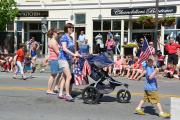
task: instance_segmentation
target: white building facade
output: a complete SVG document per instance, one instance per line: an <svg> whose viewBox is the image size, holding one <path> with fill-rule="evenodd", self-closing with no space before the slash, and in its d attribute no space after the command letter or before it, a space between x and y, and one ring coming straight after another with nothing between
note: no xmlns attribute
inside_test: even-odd
<svg viewBox="0 0 180 120"><path fill-rule="evenodd" d="M122 46L125 40L129 42L142 38L145 34L149 40L152 41L154 40L154 30L155 26L151 26L147 27L133 22L141 15L147 15L156 16L153 12L153 7L150 12L148 9L155 6L156 2L155 0L16 0L18 7L20 11L20 15L15 20L13 28L14 34L14 45L16 50L19 42L23 43L30 39L33 35L37 41L41 43L42 47L42 53L46 55L48 51L47 48L48 39L46 34L47 30L53 27L60 29L62 33L64 28L65 23L69 22L73 23L75 27L73 36L75 40L79 34L81 30L85 31L92 53L95 43L94 39L97 34L101 33L103 37L103 41L105 42L107 33L110 31L114 34L118 33L120 36L120 42ZM172 26L167 28L163 26L159 25L158 29L159 31L161 41L164 42L167 38L168 35L172 34L175 38L180 37L180 0L160 0L159 5L162 9L162 13L158 17L172 16L176 17L176 24ZM125 54L122 48L121 49L121 54ZM44 24L47 27L44 30ZM163 46L160 46L162 50L163 52Z"/></svg>

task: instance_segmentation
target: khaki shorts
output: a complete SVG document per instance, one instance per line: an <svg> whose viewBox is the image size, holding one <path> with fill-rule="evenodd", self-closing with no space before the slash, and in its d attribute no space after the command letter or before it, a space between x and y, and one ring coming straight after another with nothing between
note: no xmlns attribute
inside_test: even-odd
<svg viewBox="0 0 180 120"><path fill-rule="evenodd" d="M160 103L160 100L158 91L146 91L145 89L144 94L144 102L149 102L147 103L155 104Z"/></svg>
<svg viewBox="0 0 180 120"><path fill-rule="evenodd" d="M59 64L59 68L69 69L72 73L72 64L66 60L58 60Z"/></svg>

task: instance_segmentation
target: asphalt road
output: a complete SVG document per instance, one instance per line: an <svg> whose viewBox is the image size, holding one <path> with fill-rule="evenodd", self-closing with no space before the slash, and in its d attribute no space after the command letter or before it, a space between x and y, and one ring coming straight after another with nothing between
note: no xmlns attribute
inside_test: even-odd
<svg viewBox="0 0 180 120"><path fill-rule="evenodd" d="M81 94L79 90L84 88L84 86L78 87L74 86L74 92L76 95L75 102L67 102L63 100L59 100L56 95L54 96L49 96L44 93L47 87L47 83L49 75L49 73L35 73L33 79L21 80L20 79L16 80L12 79L12 73L2 73L1 71L0 76L0 120L13 120L11 119L18 120L53 120L57 119L62 120L153 120L151 119L158 120L163 120L163 118L160 118L157 113L156 107L151 106L151 104L146 104L144 108L146 113L146 116L140 116L134 113L135 108L139 102L143 95L143 81L131 81L124 78L116 78L120 81L128 83L130 85L129 90L131 91L132 97L131 102L126 104L117 103L115 98L116 96L117 90L123 87L118 87L115 91L110 94L104 96L99 104L93 105L84 104L81 98ZM158 81L159 85L159 89L161 98L161 102L165 111L170 113L170 108L171 104L170 99L172 97L180 98L180 81L176 80L164 79L159 79Z"/></svg>

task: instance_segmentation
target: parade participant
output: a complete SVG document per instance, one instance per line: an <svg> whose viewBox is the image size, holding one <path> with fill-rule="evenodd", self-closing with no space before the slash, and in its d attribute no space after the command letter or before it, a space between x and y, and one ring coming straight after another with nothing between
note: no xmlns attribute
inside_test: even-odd
<svg viewBox="0 0 180 120"><path fill-rule="evenodd" d="M25 59L24 66L26 72L29 73L29 78L32 78L32 61L30 53L28 53L25 55Z"/></svg>
<svg viewBox="0 0 180 120"><path fill-rule="evenodd" d="M60 49L58 42L57 43L58 34L59 34L57 30L55 28L51 28L48 32L47 34L50 39L50 40L48 44L49 50L49 54L48 61L50 66L51 74L48 81L48 88L46 92L48 94L57 94L53 92L53 89L55 88L52 87L56 77L59 72L59 65L58 61L59 51L59 47Z"/></svg>
<svg viewBox="0 0 180 120"><path fill-rule="evenodd" d="M156 104L159 111L159 116L162 117L167 118L171 116L169 113L165 113L163 110L161 105L159 96L158 91L157 81L156 77L155 77L159 70L157 67L156 70L153 66L153 61L152 59L148 59L147 66L145 68L145 77L144 94L144 99L141 100L139 104L135 110L137 114L141 115L145 115L144 111L142 110L142 106L143 106L145 102L152 103L152 104Z"/></svg>
<svg viewBox="0 0 180 120"><path fill-rule="evenodd" d="M14 64L18 65L17 66L17 67L16 71L13 77L15 80L17 77L17 75L19 71L20 71L20 72L24 81L26 78L24 74L24 58L25 54L24 49L25 45L24 44L20 44L20 48L18 49L14 58Z"/></svg>
<svg viewBox="0 0 180 120"><path fill-rule="evenodd" d="M38 42L34 40L36 39L33 37L32 36L32 40L31 38L29 45L30 43L30 50L32 61L32 68L34 73L35 69L35 66L37 58L37 50L38 50L40 46Z"/></svg>
<svg viewBox="0 0 180 120"><path fill-rule="evenodd" d="M63 71L63 75L64 79L61 80L60 87L59 98L62 99L66 99L68 101L74 101L74 99L72 97L70 92L71 92L70 84L71 84L72 77L71 73L72 71L71 66L72 68L73 57L76 57L80 55L75 54L75 45L73 40L71 36L72 32L73 34L74 29L74 25L71 23L67 23L64 28L64 30L65 34L60 38L59 43L61 47L62 45L62 49L60 51L59 58L59 62L60 66L64 68ZM65 87L66 95L63 94L63 91L65 85Z"/></svg>

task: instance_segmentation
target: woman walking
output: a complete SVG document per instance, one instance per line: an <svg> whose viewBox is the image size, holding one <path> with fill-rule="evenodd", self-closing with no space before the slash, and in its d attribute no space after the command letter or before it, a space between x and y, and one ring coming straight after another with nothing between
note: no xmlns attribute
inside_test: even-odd
<svg viewBox="0 0 180 120"><path fill-rule="evenodd" d="M75 54L75 47L74 49L75 45L74 42L71 36L69 36L73 33L74 29L74 25L70 23L67 23L64 28L64 30L65 34L60 38L59 43L61 47L62 45L62 49L60 51L59 62L60 66L64 68L63 73L63 77L65 78L61 80L60 87L59 98L62 99L66 99L68 101L72 101L74 100L70 94L71 88L70 86L72 77L71 72L72 72L71 67L72 67L73 57L77 57L79 55ZM65 87L66 95L63 94L63 89L65 85Z"/></svg>
<svg viewBox="0 0 180 120"><path fill-rule="evenodd" d="M57 94L53 92L53 84L57 75L59 72L59 65L58 61L59 51L59 47L60 49L58 42L57 43L58 34L59 34L57 30L58 29L52 28L48 31L48 33L47 34L50 39L49 44L48 42L49 51L50 55L49 53L49 57L48 59L50 67L51 73L48 83L48 88L46 92L48 94Z"/></svg>

